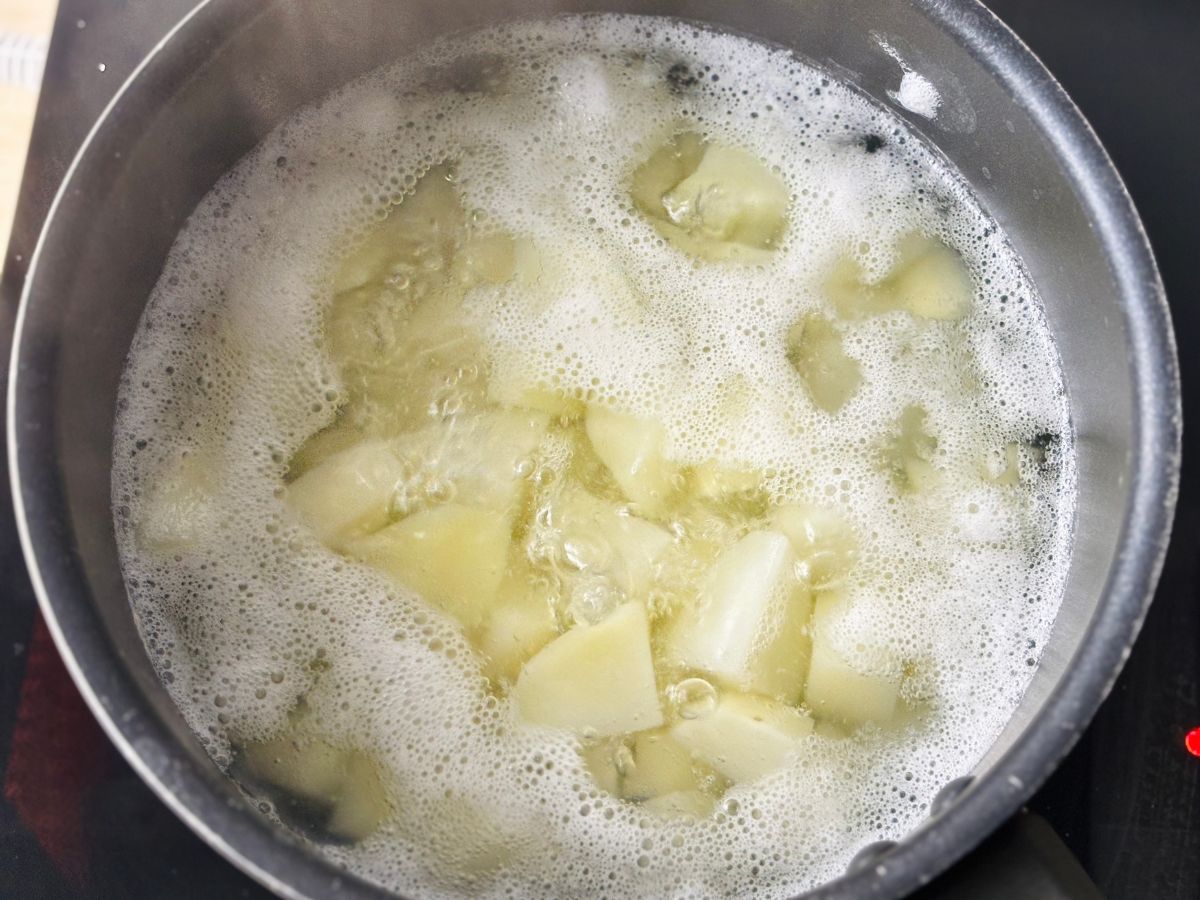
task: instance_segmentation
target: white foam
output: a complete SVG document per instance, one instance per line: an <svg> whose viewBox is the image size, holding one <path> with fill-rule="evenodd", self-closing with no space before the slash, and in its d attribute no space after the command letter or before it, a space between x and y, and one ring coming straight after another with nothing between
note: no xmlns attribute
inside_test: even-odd
<svg viewBox="0 0 1200 900"><path fill-rule="evenodd" d="M864 843L900 837L923 817L933 793L983 755L1018 701L1058 609L1073 493L1068 414L1055 353L1032 287L1004 237L957 178L892 115L777 49L663 20L602 16L522 25L441 45L345 89L282 126L230 173L198 207L174 247L130 353L115 434L113 499L126 579L147 647L179 707L218 762L228 761L230 735L269 737L301 694L326 732L375 754L392 774L393 819L364 844L325 851L367 877L409 895L456 896L468 891L438 863L489 821L512 838L510 865L470 886L474 896L789 896L836 875ZM682 460L735 459L773 470L776 497L815 500L840 508L865 537L848 637L868 635L904 657L929 661L922 688L934 700L926 727L884 739L868 733L843 743L816 737L792 769L731 791L726 811L701 824L661 823L591 787L570 737L516 728L507 707L486 695L468 648L450 624L376 574L332 554L290 516L278 495L286 461L307 436L331 421L342 388L318 341L334 246L393 202L430 164L455 159L466 207L484 209L501 227L532 239L557 272L549 304L532 304L509 288L472 293L469 306L487 334L494 373L539 371L666 423L672 453ZM775 259L763 268L691 264L629 205L628 171L680 120L775 165L792 192L789 230ZM961 251L981 288L967 325L918 327L903 313L855 323L847 347L863 363L864 386L835 420L812 407L781 352L787 326L824 304L815 274L854 247L872 274L886 271L897 236L915 228L941 236ZM923 404L951 485L988 448L1043 433L1062 436L1057 468L1030 473L1015 505L986 490L897 505L876 448L900 410ZM137 526L154 483L187 452L214 464L221 478L206 488L203 520L220 524L166 557L138 547ZM508 59L507 87L498 94L440 92L422 86L456 60L485 52ZM663 76L682 59L699 82L675 93ZM860 144L867 133L887 142L871 155ZM979 391L962 390L963 370L974 371Z"/></svg>

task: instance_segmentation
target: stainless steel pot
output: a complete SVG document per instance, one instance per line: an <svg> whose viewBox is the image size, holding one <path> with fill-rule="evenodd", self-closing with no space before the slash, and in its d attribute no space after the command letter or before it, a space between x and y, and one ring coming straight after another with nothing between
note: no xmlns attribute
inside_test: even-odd
<svg viewBox="0 0 1200 900"><path fill-rule="evenodd" d="M139 773L194 830L239 866L285 897L381 897L382 892L343 873L261 816L209 760L156 678L134 625L118 564L109 506L112 423L118 380L135 326L176 232L217 178L293 110L438 33L565 11L615 10L684 17L785 45L888 104L907 67L932 81L944 102L933 119L897 109L962 171L1017 246L1041 292L1063 358L1078 444L1080 485L1073 553L1065 601L1031 686L1008 727L985 758L943 789L926 823L898 844L866 847L845 876L813 893L821 897L893 897L924 883L979 842L1029 796L1070 748L1109 689L1129 652L1156 583L1174 508L1180 435L1179 392L1173 337L1154 261L1129 198L1093 133L1057 84L1013 34L973 0L763 0L741 4L710 0L253 0L206 0L148 57L109 106L69 171L40 240L26 286L14 340L8 403L11 478L23 547L43 611L76 682L110 736Z"/></svg>

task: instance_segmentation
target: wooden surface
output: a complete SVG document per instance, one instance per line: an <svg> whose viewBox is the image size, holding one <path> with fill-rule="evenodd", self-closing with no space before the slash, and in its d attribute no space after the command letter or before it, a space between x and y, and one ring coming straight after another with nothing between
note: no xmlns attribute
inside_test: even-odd
<svg viewBox="0 0 1200 900"><path fill-rule="evenodd" d="M7 245L30 132L32 126L37 98L36 91L24 86L0 83L0 252ZM56 0L0 0L0 35L30 35L48 40L56 7Z"/></svg>

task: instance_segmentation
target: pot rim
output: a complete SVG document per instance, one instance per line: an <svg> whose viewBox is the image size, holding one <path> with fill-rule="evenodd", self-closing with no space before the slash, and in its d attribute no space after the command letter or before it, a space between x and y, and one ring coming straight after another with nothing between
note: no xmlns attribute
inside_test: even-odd
<svg viewBox="0 0 1200 900"><path fill-rule="evenodd" d="M954 38L1011 94L1018 97L1053 151L1094 226L1122 299L1132 369L1134 417L1129 500L1104 594L1072 662L1035 719L988 772L978 777L946 808L892 848L805 896L832 899L907 893L935 877L976 846L1034 793L1076 742L1116 680L1149 607L1165 555L1178 489L1181 434L1180 389L1175 343L1164 292L1151 249L1131 198L1089 123L1030 48L978 0L911 0L918 11ZM77 604L71 592L56 592L38 558L57 549L35 541L27 514L21 474L41 461L22 460L16 428L25 319L34 294L42 251L53 239L57 213L99 134L109 127L123 101L153 75L170 44L220 32L240 0L202 0L147 53L106 106L75 155L54 198L29 265L14 328L6 413L9 472L19 539L39 606L71 677L103 729L136 773L190 829L237 867L280 896L300 900L333 894L365 900L395 896L337 867L253 811L249 804L220 790L216 776L179 761L174 738L130 678L116 678L99 693L84 670L122 671L123 664L90 604ZM74 616L90 625L65 634L61 619Z"/></svg>

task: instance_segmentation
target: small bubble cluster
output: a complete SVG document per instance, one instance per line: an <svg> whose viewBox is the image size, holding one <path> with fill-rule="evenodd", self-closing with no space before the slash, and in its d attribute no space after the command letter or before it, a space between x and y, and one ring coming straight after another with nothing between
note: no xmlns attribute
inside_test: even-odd
<svg viewBox="0 0 1200 900"><path fill-rule="evenodd" d="M790 896L838 875L862 845L902 836L922 819L939 788L982 757L1023 695L1061 599L1075 485L1064 382L1036 294L1011 246L956 174L893 115L784 51L668 20L599 15L522 24L436 44L398 65L350 85L280 126L203 199L176 242L135 337L121 389L114 442L113 509L129 593L148 652L174 700L218 764L228 765L238 741L270 739L302 696L316 725L331 741L370 753L381 765L392 813L369 839L323 851L365 877L410 896ZM840 739L816 733L789 769L733 789L707 821L665 820L601 792L584 769L574 737L520 727L506 701L488 693L473 652L454 624L375 572L333 554L288 512L281 495L287 462L304 440L331 421L345 391L320 339L334 259L430 169L447 161L472 221L529 239L542 256L538 283L476 288L467 307L486 337L492 380L532 380L665 423L671 458L692 464L714 459L766 471L773 499L827 504L855 524L863 550L844 590L856 601L837 629L848 659L867 641L914 661L903 690L928 710L920 726L883 734L870 728ZM686 130L747 150L779 173L790 193L787 230L770 260L758 265L698 264L664 239L629 200L628 173L673 134ZM835 418L812 404L785 358L784 335L801 316L825 309L820 273L848 253L875 279L893 264L897 239L914 230L937 236L962 254L978 290L966 321L922 323L899 311L848 324L845 350L862 364L862 386ZM943 477L937 490L901 498L879 457L902 410L922 408ZM683 718L710 713L714 687L693 678L672 690ZM178 517L148 545L139 532L167 482ZM999 471L1007 445L1020 447L1020 484L1005 491L978 475L981 466Z"/></svg>

